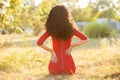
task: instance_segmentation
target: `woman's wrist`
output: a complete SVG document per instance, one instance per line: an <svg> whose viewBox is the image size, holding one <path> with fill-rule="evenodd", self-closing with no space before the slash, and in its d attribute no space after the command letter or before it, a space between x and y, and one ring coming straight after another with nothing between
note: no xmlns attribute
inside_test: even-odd
<svg viewBox="0 0 120 80"><path fill-rule="evenodd" d="M54 50L51 50L51 53L55 55L55 54Z"/></svg>
<svg viewBox="0 0 120 80"><path fill-rule="evenodd" d="M74 46L72 45L70 47L72 50Z"/></svg>
<svg viewBox="0 0 120 80"><path fill-rule="evenodd" d="M52 48L50 52L53 53L54 51L53 52Z"/></svg>

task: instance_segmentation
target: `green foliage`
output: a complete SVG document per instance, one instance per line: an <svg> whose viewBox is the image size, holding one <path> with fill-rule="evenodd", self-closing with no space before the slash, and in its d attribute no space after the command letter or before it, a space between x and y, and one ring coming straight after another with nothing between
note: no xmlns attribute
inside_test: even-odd
<svg viewBox="0 0 120 80"><path fill-rule="evenodd" d="M32 34L37 35L38 35L40 31L44 28L44 24L46 20L50 10L51 10L51 8L57 4L56 0L50 0L52 1L47 0L43 0L40 5L39 4L36 8L36 10L35 15L33 11L32 15L33 13L34 15L32 18L32 25L34 29L34 33Z"/></svg>
<svg viewBox="0 0 120 80"><path fill-rule="evenodd" d="M3 3L0 3L0 9L2 9L4 5Z"/></svg>
<svg viewBox="0 0 120 80"><path fill-rule="evenodd" d="M80 0L42 0L42 1L39 6L34 6L34 0L10 0L10 6L5 6L7 5L3 4L8 2L8 0L1 0L5 3L0 2L0 12L4 11L6 11L1 14L0 15L0 28L1 28L10 32L21 33L27 28L30 27L32 29L34 29L34 34L37 35L42 30L44 26L43 26L50 11L52 7L58 4L62 4L64 1L67 4L71 11L76 22L77 21L88 21L95 20L100 17L110 18L114 18L115 20L120 21L120 17L118 13L120 12L120 6L115 6L115 5L114 1L110 0L99 0L95 2L95 3L90 0L87 7L85 8L78 8L75 4ZM120 4L120 2L119 0L117 4ZM12 31L10 30L13 29ZM117 10L117 14L116 12ZM110 13L112 14L109 14Z"/></svg>
<svg viewBox="0 0 120 80"><path fill-rule="evenodd" d="M92 24L87 24L89 25L85 26L83 30L84 30L85 34L89 36L90 37L94 38L101 37L108 37L110 35L111 31L111 30L108 26L107 24L94 23L90 23Z"/></svg>
<svg viewBox="0 0 120 80"><path fill-rule="evenodd" d="M33 21L34 31L33 35L34 33L34 35L38 35L40 31L44 28L44 24L39 20L35 19L37 20Z"/></svg>
<svg viewBox="0 0 120 80"><path fill-rule="evenodd" d="M14 8L19 5L20 1L21 0L10 0L10 7L13 8Z"/></svg>
<svg viewBox="0 0 120 80"><path fill-rule="evenodd" d="M43 0L41 4L37 7L37 10L40 16L40 20L44 22L46 19L49 13L49 12L54 5L56 5L56 0L50 0L52 1L47 0Z"/></svg>
<svg viewBox="0 0 120 80"><path fill-rule="evenodd" d="M116 29L115 29L111 31L110 36L111 37L118 37L116 38L120 37L120 35L119 37L120 31Z"/></svg>
<svg viewBox="0 0 120 80"><path fill-rule="evenodd" d="M72 14L76 22L77 21L90 21L91 19L91 10L93 9L89 6L84 9L80 8L75 8L72 10Z"/></svg>
<svg viewBox="0 0 120 80"><path fill-rule="evenodd" d="M0 36L0 49L4 47L7 47L11 45L11 41L8 41L7 39L3 39L5 40L3 41Z"/></svg>
<svg viewBox="0 0 120 80"><path fill-rule="evenodd" d="M112 0L98 0L94 3L92 3L91 7L92 5L92 16L94 17L97 13L101 12L101 15L100 13L99 17L106 18L114 18L119 21L120 16L119 18L119 14L116 13L119 12L120 8L118 8L120 7L115 5L118 4L119 5L120 3L116 2Z"/></svg>
<svg viewBox="0 0 120 80"><path fill-rule="evenodd" d="M97 12L91 20L92 21L96 21L100 16L102 12Z"/></svg>
<svg viewBox="0 0 120 80"><path fill-rule="evenodd" d="M23 29L19 27L15 27L15 30L13 30L17 33L23 33Z"/></svg>
<svg viewBox="0 0 120 80"><path fill-rule="evenodd" d="M41 55L37 53L36 52L36 51L32 49L33 50L29 50L25 52L17 52L15 51L14 53L14 51L7 56L2 57L0 60L0 69L1 71L10 72L20 72L24 69L27 70L25 69L30 69L35 67L40 66L42 65L41 60L42 62Z"/></svg>

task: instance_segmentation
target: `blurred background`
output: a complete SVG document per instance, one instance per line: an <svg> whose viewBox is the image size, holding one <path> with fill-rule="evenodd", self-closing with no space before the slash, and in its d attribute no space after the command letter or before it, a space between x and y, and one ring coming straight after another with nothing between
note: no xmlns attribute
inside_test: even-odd
<svg viewBox="0 0 120 80"><path fill-rule="evenodd" d="M48 14L52 7L58 4L62 4L67 6L70 9L73 16L77 24L82 31L84 27L90 23L92 23L96 22L94 25L98 23L100 23L105 24L102 26L105 26L106 23L108 27L112 29L120 30L120 9L120 1L118 0L50 0L52 1L46 0L1 0L0 3L0 33L2 34L7 33L11 34L12 33L24 33L29 34L38 35L40 31L44 28L44 24Z"/></svg>
<svg viewBox="0 0 120 80"><path fill-rule="evenodd" d="M0 0L0 80L120 80L120 0ZM82 46L78 47L75 48L72 52L73 57L76 63L77 69L76 74L72 76L64 75L54 76L49 74L47 68L50 58L50 54L39 47L35 44L44 30L44 25L49 12L53 6L57 5L60 4L64 5L69 8L77 25L79 30L85 33L90 39L90 41L86 44ZM50 47L52 47L51 41L50 37L45 43ZM78 39L74 37L73 42L79 41L78 40Z"/></svg>

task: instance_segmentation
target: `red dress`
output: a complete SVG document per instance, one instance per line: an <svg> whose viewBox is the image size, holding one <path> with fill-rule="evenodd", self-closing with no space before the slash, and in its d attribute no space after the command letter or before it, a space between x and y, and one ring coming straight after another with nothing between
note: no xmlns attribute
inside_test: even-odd
<svg viewBox="0 0 120 80"><path fill-rule="evenodd" d="M48 67L49 68L49 72L52 74L71 74L75 73L76 67L74 61L72 57L72 55L67 55L65 54L66 50L70 47L73 35L74 36L76 36L82 40L86 40L87 38L87 36L86 36L81 32L77 30L74 29L72 34L70 38L69 39L64 41L60 40L56 40L53 36L51 36L52 38L53 50L55 51L57 58L58 56L58 61L56 63L52 63L51 60ZM42 45L45 40L50 36L46 31L39 39L37 43L38 45Z"/></svg>

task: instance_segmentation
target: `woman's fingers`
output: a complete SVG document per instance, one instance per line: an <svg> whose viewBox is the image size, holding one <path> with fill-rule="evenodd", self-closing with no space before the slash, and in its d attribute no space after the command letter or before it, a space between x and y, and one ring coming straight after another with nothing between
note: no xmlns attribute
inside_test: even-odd
<svg viewBox="0 0 120 80"><path fill-rule="evenodd" d="M56 63L58 59L56 56L53 61Z"/></svg>
<svg viewBox="0 0 120 80"><path fill-rule="evenodd" d="M72 49L70 48L66 50L66 55L71 55L71 53Z"/></svg>
<svg viewBox="0 0 120 80"><path fill-rule="evenodd" d="M58 59L57 57L54 57L50 60L54 63L56 63Z"/></svg>
<svg viewBox="0 0 120 80"><path fill-rule="evenodd" d="M68 50L70 49L66 50L66 55L70 55L70 50Z"/></svg>
<svg viewBox="0 0 120 80"><path fill-rule="evenodd" d="M58 59L56 55L54 51L51 56L51 60L54 64L55 63L59 60Z"/></svg>

